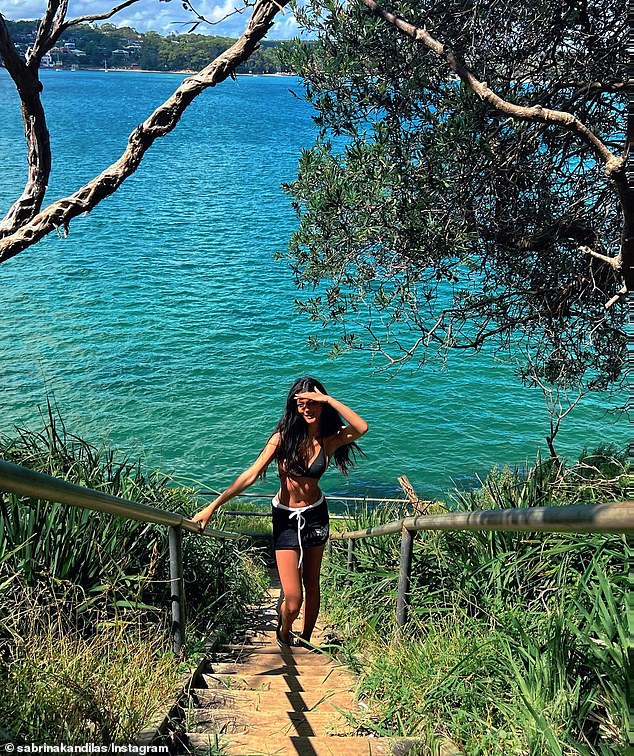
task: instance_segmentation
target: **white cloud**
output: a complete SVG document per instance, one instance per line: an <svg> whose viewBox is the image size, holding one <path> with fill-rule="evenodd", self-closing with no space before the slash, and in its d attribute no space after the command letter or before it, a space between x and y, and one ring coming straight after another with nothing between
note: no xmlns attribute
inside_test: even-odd
<svg viewBox="0 0 634 756"><path fill-rule="evenodd" d="M183 33L194 23L195 17L184 9L179 1L162 2L155 0L139 0L135 4L115 15L110 21L118 26L130 26L141 32L153 30L165 35L172 32ZM0 0L0 13L10 20L40 18L46 6L46 0ZM234 14L221 23L211 26L201 24L195 29L197 33L236 37L242 33L246 25L251 9L247 9L241 14ZM229 13L236 7L243 7L242 0L224 0L220 2L203 0L193 4L199 12L211 21L218 21ZM73 17L107 12L117 4L117 0L70 0L68 18ZM286 39L297 35L297 26L292 12L287 8L284 15L278 15L278 19L267 36L268 39Z"/></svg>
<svg viewBox="0 0 634 756"><path fill-rule="evenodd" d="M0 3L0 13L7 18L12 19L23 18L27 19L40 17L46 4L40 0L3 0Z"/></svg>
<svg viewBox="0 0 634 756"><path fill-rule="evenodd" d="M211 9L209 16L208 15L209 20L218 21L229 14L234 10L234 3L230 0L225 0L224 5L214 5ZM203 13L202 15L207 15Z"/></svg>
<svg viewBox="0 0 634 756"><path fill-rule="evenodd" d="M273 25L271 30L272 38L283 39L287 39L299 35L299 28L295 16L287 10L287 15Z"/></svg>

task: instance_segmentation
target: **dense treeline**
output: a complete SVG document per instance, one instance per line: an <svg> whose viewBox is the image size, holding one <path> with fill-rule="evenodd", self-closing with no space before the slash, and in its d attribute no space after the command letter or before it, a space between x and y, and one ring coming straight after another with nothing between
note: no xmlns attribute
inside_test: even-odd
<svg viewBox="0 0 634 756"><path fill-rule="evenodd" d="M234 43L232 38L197 34L173 34L163 36L155 32L140 33L129 27L120 28L107 23L98 27L85 24L73 28L62 34L58 45L51 51L49 64L58 67L99 68L135 68L166 71L199 70ZM263 42L261 46L242 67L238 68L238 72L255 74L289 72L287 67L282 66L277 54L279 42ZM17 48L24 55L34 40L38 21L8 21L8 26Z"/></svg>

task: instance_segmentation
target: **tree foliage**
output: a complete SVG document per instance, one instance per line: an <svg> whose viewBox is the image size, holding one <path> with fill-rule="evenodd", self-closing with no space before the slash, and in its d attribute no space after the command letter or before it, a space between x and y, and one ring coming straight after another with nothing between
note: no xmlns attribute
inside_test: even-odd
<svg viewBox="0 0 634 756"><path fill-rule="evenodd" d="M308 291L298 306L314 320L339 328L335 347L379 350L392 364L425 358L431 347L479 350L486 343L525 354L521 378L600 390L620 378L624 360L624 276L631 259L632 198L625 180L626 74L627 9L616 0L492 0L482 3L460 0L400 0L389 14L370 1L312 0L295 10L300 26L316 38L310 45L296 39L284 52L284 61L304 78L306 97L317 109L318 134L314 146L302 152L296 180L287 186L300 221L287 252L298 286Z"/></svg>

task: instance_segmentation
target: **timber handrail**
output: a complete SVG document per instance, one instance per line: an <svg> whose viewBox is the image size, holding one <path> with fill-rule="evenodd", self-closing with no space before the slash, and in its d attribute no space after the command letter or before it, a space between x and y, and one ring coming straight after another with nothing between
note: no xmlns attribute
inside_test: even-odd
<svg viewBox="0 0 634 756"><path fill-rule="evenodd" d="M331 534L331 539L337 540L358 539L367 537L399 533L405 528L412 531L425 530L475 530L573 532L608 532L621 533L634 532L634 502L625 501L597 504L509 509L446 513L434 515L422 515L404 518L370 528Z"/></svg>
<svg viewBox="0 0 634 756"><path fill-rule="evenodd" d="M166 511L156 507L132 501L100 491L75 484L4 460L0 460L0 490L16 494L103 512L126 518L167 526L170 571L173 646L175 655L180 655L184 645L185 615L185 605L181 537L181 531L185 530L203 535L228 539L241 539L244 534L209 529L201 530L200 524L179 513Z"/></svg>
<svg viewBox="0 0 634 756"><path fill-rule="evenodd" d="M352 573L355 565L354 546L355 540L397 533L401 533L401 538L396 613L396 631L400 633L406 623L410 598L413 541L415 533L422 530L451 531L463 530L482 531L530 531L579 533L602 532L627 534L634 531L634 501L625 501L596 504L523 508L439 514L429 514L407 517L374 527L331 534L328 546L328 556L332 556L332 541L347 540L347 573Z"/></svg>
<svg viewBox="0 0 634 756"><path fill-rule="evenodd" d="M397 628L401 628L407 619L414 533L421 530L461 530L634 533L634 501L538 508L528 508L430 514L407 517L374 527L330 534L329 555L332 548L332 541L347 540L347 570L354 570L354 541L362 538L401 533L401 546L397 606ZM179 655L184 645L184 589L181 542L181 530L185 530L203 535L228 539L241 539L245 534L209 529L202 530L199 524L181 514L146 505L72 483L0 459L0 489L21 496L28 496L167 526L168 530L174 652ZM339 497L331 495L334 500L375 501L366 497ZM260 513L231 511L225 514L253 516ZM377 499L377 501L407 503L407 500ZM254 498L269 494L250 494Z"/></svg>
<svg viewBox="0 0 634 756"><path fill-rule="evenodd" d="M200 525L184 515L126 499L104 492L71 483L65 480L18 465L0 459L0 489L22 496L29 496L111 514L132 519L169 526L181 527L186 530L204 535L234 539L242 538L242 534L224 531L206 529L201 533Z"/></svg>

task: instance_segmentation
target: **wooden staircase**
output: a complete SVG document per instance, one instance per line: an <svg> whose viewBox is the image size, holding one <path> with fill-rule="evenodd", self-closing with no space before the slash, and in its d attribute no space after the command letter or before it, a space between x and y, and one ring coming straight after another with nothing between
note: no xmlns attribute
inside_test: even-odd
<svg viewBox="0 0 634 756"><path fill-rule="evenodd" d="M246 631L215 653L198 686L190 690L198 707L188 712L182 752L247 756L298 756L342 756L404 754L409 752L413 741L355 735L349 721L349 713L359 711L354 692L357 679L348 669L330 655L303 648L279 648L275 641L277 607L280 602L280 589L276 570L271 570L272 586L264 603L252 611ZM328 649L323 627L318 624L312 640L315 645ZM301 616L295 626L301 628Z"/></svg>

